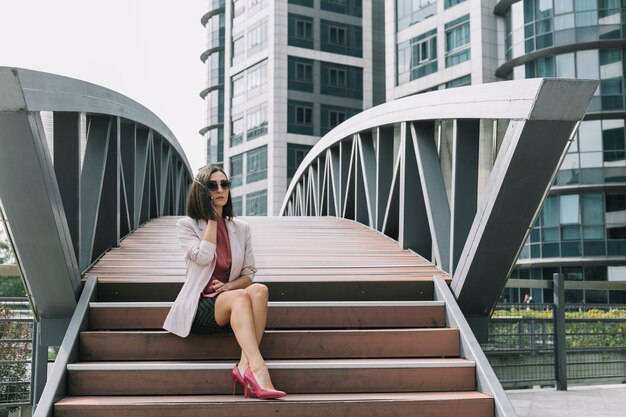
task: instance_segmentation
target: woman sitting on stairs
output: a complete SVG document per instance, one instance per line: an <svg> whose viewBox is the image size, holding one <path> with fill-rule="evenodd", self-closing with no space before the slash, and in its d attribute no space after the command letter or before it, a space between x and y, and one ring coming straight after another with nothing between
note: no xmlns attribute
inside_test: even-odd
<svg viewBox="0 0 626 417"><path fill-rule="evenodd" d="M199 170L190 188L187 203L187 216L177 222L178 237L185 251L185 259L187 264L186 279L165 321L163 328L181 337L187 337L190 333L202 335L232 331L242 351L240 361L232 370L233 396L237 382L243 386L245 397L272 398L284 397L287 393L274 389L267 367L259 350L259 346L266 324L268 304L268 290L266 286L252 281L256 271L248 223L234 218L230 188L231 183L222 168L206 166Z"/></svg>

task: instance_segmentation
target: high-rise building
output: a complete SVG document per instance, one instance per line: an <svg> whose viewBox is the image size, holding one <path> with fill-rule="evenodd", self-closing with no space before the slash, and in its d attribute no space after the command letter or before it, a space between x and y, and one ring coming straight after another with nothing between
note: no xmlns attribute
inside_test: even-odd
<svg viewBox="0 0 626 417"><path fill-rule="evenodd" d="M207 163L224 165L233 183L232 194L236 212L245 215L275 215L280 208L288 185L298 166L310 148L327 132L350 116L384 101L384 3L379 1L367 0L210 0L207 13L201 19L207 30L207 49L201 56L207 67L207 85L201 94L207 102L207 122L201 132L207 141Z"/></svg>
<svg viewBox="0 0 626 417"><path fill-rule="evenodd" d="M626 181L625 124L626 12L620 0L387 0L385 5L387 100L432 90L503 80L539 77L558 77L599 79L600 85L564 161L553 186L521 252L511 277L516 284L504 289L503 298L511 302L521 302L525 294L530 294L535 302L552 302L553 293L545 281L552 279L553 273L563 273L567 282L566 301L572 303L626 303Z"/></svg>

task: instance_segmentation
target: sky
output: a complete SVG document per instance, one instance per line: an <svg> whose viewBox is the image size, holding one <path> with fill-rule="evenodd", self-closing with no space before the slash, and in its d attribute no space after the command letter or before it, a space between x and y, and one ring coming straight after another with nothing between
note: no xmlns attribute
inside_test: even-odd
<svg viewBox="0 0 626 417"><path fill-rule="evenodd" d="M20 67L72 77L107 87L131 98L151 110L167 124L182 146L194 171L205 163L203 137L197 132L204 126L206 105L199 95L205 84L205 67L199 58L205 47L206 32L200 21L208 6L206 0L1 0L0 4L0 66Z"/></svg>

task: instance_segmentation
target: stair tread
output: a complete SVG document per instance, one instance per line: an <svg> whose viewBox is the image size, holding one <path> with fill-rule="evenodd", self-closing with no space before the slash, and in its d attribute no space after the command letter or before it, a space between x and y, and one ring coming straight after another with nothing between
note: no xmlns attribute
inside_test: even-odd
<svg viewBox="0 0 626 417"><path fill-rule="evenodd" d="M316 307L375 307L409 307L413 306L417 307L421 306L428 307L445 305L444 301L436 301L416 300L414 301L305 301L283 302L274 302L270 301L267 306L271 308ZM137 301L135 302L90 302L90 308L145 308L150 307L154 308L171 307L172 302L147 302Z"/></svg>
<svg viewBox="0 0 626 417"><path fill-rule="evenodd" d="M457 328L416 328L390 328L358 329L351 328L341 329L266 329L264 333L264 337L273 334L338 334L342 333L355 334L386 333L433 332L443 333L446 332L458 332ZM94 330L82 331L81 334L88 335L100 335L104 336L111 335L171 335L175 337L172 333L164 330L108 330L104 331ZM194 336L198 338L203 336Z"/></svg>
<svg viewBox="0 0 626 417"><path fill-rule="evenodd" d="M435 358L401 359L392 358L390 359L351 359L323 360L271 360L266 362L269 369L356 369L365 368L369 369L380 368L419 368L450 367L475 367L475 361L459 358ZM235 363L230 361L224 362L188 361L109 361L105 362L81 362L67 365L68 371L112 371L123 370L127 371L136 370L216 370L231 369Z"/></svg>
<svg viewBox="0 0 626 417"><path fill-rule="evenodd" d="M422 271L404 271L400 270L394 271L387 268L371 269L371 271L364 270L356 271L352 268L346 268L343 274L317 274L310 270L301 270L298 274L294 273L297 269L291 269L265 275L264 271L256 275L255 282L262 283L285 282L293 283L310 282L382 282L399 282L432 281L434 276L441 276L450 283L450 279L444 272ZM184 268L174 271L170 268L151 271L145 271L140 268L124 267L118 274L112 271L114 267L101 267L103 270L97 270L98 281L102 283L181 283L185 282ZM95 267L90 273L96 273ZM111 268L111 271L106 271L106 268ZM324 272L321 268L319 272Z"/></svg>
<svg viewBox="0 0 626 417"><path fill-rule="evenodd" d="M452 391L450 392L426 392L404 393L356 393L334 394L291 394L277 401L286 402L315 402L378 401L439 401L462 400L492 400L491 396L475 391ZM267 400L245 399L241 396L223 395L177 395L175 396L72 396L63 398L57 402L55 406L111 405L172 404L197 404L218 402L227 403L236 403L247 401L267 402Z"/></svg>

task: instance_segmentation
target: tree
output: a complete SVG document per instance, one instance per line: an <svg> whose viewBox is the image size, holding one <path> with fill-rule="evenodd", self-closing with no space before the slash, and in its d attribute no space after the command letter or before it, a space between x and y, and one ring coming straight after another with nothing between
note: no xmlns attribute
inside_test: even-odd
<svg viewBox="0 0 626 417"><path fill-rule="evenodd" d="M0 305L0 362L4 362L0 368L0 382L15 383L11 385L0 384L0 397L4 403L16 403L28 401L29 384L22 384L30 378L26 361L29 361L32 355L32 320L23 320L24 315L8 305ZM24 287L19 276L0 276L0 297L25 297ZM0 265L15 263L11 250L2 230L0 230ZM5 417L13 408L1 407L0 412L0 417Z"/></svg>

